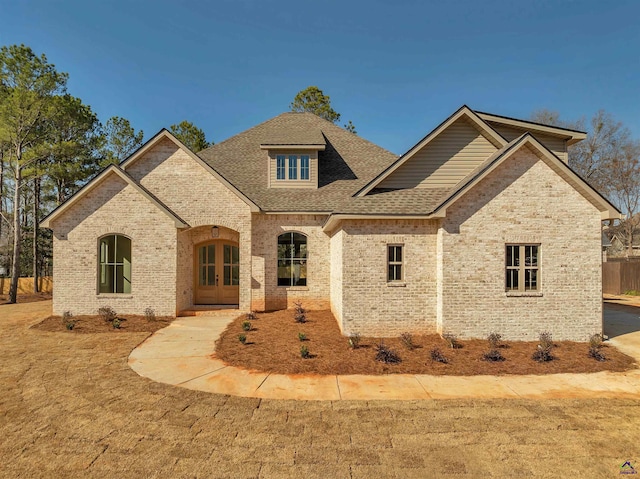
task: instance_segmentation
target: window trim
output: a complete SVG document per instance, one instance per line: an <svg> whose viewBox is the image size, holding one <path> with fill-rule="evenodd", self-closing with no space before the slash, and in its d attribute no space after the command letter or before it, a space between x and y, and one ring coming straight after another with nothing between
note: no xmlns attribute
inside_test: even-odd
<svg viewBox="0 0 640 479"><path fill-rule="evenodd" d="M541 296L542 291L541 282L541 243L517 243L505 243L504 258L504 287L507 295L514 296ZM537 262L535 266L526 266L526 247L537 247ZM508 263L508 248L516 246L519 248L518 256L518 266L510 266ZM527 289L526 284L526 270L536 270L536 285L535 289ZM507 287L508 271L517 271L518 285L518 289Z"/></svg>
<svg viewBox="0 0 640 479"><path fill-rule="evenodd" d="M311 174L312 170L311 166L312 160L312 155L308 154L294 153L290 154L275 154L275 167L276 171L275 180L277 182L311 182ZM306 162L306 165L303 169L303 158ZM306 173L306 178L303 178L303 173ZM281 165L278 163L282 161Z"/></svg>
<svg viewBox="0 0 640 479"><path fill-rule="evenodd" d="M297 230L288 230L277 233L275 238L276 252L276 286L279 288L285 288L293 290L309 290L309 282L308 269L310 252L309 251L309 235L301 231ZM297 233L305 237L306 241L307 248L305 260L307 267L307 276L305 279L305 285L297 285L293 284L285 285L279 285L278 264L281 260L278 252L279 239L282 235L289 234L293 235ZM293 262L294 259L301 259L299 258L289 258L286 260Z"/></svg>
<svg viewBox="0 0 640 479"><path fill-rule="evenodd" d="M405 253L404 249L405 245L402 243L388 243L386 246L386 273L387 283L395 285L402 284L405 282ZM392 248L400 248L401 254L401 258L399 262L396 258L393 262L389 258L390 250ZM400 271L400 278L391 278L390 273L390 267L398 267L399 265ZM394 259L396 256L394 253Z"/></svg>
<svg viewBox="0 0 640 479"><path fill-rule="evenodd" d="M100 296L113 296L120 297L131 296L133 291L133 262L132 258L133 254L133 239L128 235L120 233L108 233L101 236L97 239L97 265L96 288L96 294ZM115 289L117 279L115 273L117 270L117 266L123 266L123 278L124 276L124 262L119 264L116 260L112 264L107 261L103 263L101 259L101 245L103 240L109 236L114 236L114 247L117 252L117 237L127 238L130 242L129 261L129 272L130 276L129 281L129 291L117 292L113 291L105 292L101 292L101 275L103 265L108 266L114 266L114 289Z"/></svg>

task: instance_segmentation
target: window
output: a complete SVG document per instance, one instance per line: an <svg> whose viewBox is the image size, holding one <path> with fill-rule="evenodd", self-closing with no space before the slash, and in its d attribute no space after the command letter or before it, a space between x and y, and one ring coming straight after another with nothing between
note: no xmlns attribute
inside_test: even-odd
<svg viewBox="0 0 640 479"><path fill-rule="evenodd" d="M300 158L300 179L303 180L309 180L309 173L310 169L309 164L310 159L309 155L302 155Z"/></svg>
<svg viewBox="0 0 640 479"><path fill-rule="evenodd" d="M280 180L284 180L286 179L285 172L285 156L283 155L277 155L276 159L277 163L276 168L277 179Z"/></svg>
<svg viewBox="0 0 640 479"><path fill-rule="evenodd" d="M235 286L239 285L239 247L225 244L224 247L224 269L223 274L225 286Z"/></svg>
<svg viewBox="0 0 640 479"><path fill-rule="evenodd" d="M311 159L310 155L276 155L276 180L281 181L294 180L292 181L301 180L310 181L311 172Z"/></svg>
<svg viewBox="0 0 640 479"><path fill-rule="evenodd" d="M307 286L307 238L304 234L292 232L287 232L278 236L278 286Z"/></svg>
<svg viewBox="0 0 640 479"><path fill-rule="evenodd" d="M505 285L506 291L517 291L522 292L539 290L539 245L506 245L506 281Z"/></svg>
<svg viewBox="0 0 640 479"><path fill-rule="evenodd" d="M289 175L288 179L293 180L297 179L297 156L293 155L289 155Z"/></svg>
<svg viewBox="0 0 640 479"><path fill-rule="evenodd" d="M403 245L387 245L388 255L388 274L387 278L388 282L403 281Z"/></svg>
<svg viewBox="0 0 640 479"><path fill-rule="evenodd" d="M100 239L99 244L99 293L131 293L131 240L125 236L119 235L109 235Z"/></svg>

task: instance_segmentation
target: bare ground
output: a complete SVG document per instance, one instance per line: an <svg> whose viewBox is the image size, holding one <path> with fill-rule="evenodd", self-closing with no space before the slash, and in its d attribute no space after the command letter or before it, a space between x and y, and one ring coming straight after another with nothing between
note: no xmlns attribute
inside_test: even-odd
<svg viewBox="0 0 640 479"><path fill-rule="evenodd" d="M342 336L336 321L330 311L309 311L306 315L308 320L303 324L295 322L292 309L267 313L258 313L257 319L251 322L251 330L246 332L241 328L246 318L241 316L234 320L222 334L216 345L215 356L229 364L243 368L283 374L383 374L482 375L576 373L604 371L622 371L635 368L635 360L612 347L604 345L601 349L607 360L600 362L588 356L588 344L566 341L556 341L552 350L553 360L541 363L533 360L532 355L537 349L538 342L502 341L498 349L506 360L497 362L483 360L483 354L489 350L487 340L458 341L460 348L453 349L438 335L412 335L412 350L398 338L362 338L358 349L351 348L346 337ZM400 357L401 362L396 364L385 364L376 360L376 347L382 341ZM448 362L444 364L432 360L430 353L433 349L438 349ZM307 346L311 357L303 360L300 353L301 346ZM239 334L246 334L247 342L243 346L238 339ZM300 332L307 337L301 342L298 336Z"/></svg>
<svg viewBox="0 0 640 479"><path fill-rule="evenodd" d="M52 332L66 332L67 334L90 333L113 333L118 334L128 332L148 332L152 333L169 325L176 318L172 317L157 317L153 320L147 320L144 316L138 315L118 315L119 324L119 328L114 328L113 323L105 320L101 317L97 315L83 315L73 316L70 320L74 322L73 330L68 330L66 326L67 322L60 316L52 316L47 317L42 321L32 326L33 329Z"/></svg>
<svg viewBox="0 0 640 479"><path fill-rule="evenodd" d="M69 334L28 329L50 313L50 302L0 306L0 452L2 477L190 478L209 477L232 478L324 478L531 477L619 477L620 465L628 459L636 466L640 456L640 400L508 400L474 401L465 400L394 402L303 402L249 399L215 395L152 382L136 375L127 365L127 355L149 333L97 334Z"/></svg>

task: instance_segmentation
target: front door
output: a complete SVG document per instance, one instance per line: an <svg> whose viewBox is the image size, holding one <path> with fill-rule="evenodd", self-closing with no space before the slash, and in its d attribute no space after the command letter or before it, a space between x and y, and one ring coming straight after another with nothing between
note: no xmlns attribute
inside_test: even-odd
<svg viewBox="0 0 640 479"><path fill-rule="evenodd" d="M196 261L195 270L195 304L239 304L239 249L237 244L222 240L216 240L195 246L194 256Z"/></svg>

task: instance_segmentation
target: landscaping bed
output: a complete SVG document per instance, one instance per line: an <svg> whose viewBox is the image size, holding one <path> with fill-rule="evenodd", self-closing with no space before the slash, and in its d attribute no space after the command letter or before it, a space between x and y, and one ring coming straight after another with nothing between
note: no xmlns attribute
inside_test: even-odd
<svg viewBox="0 0 640 479"><path fill-rule="evenodd" d="M75 322L73 329L67 329L67 321L60 316L49 316L39 323L31 328L42 331L59 332L63 332L71 334L78 333L107 333L112 332L116 333L125 332L154 332L169 325L176 318L170 317L157 317L151 320L142 315L134 315L125 314L117 316L119 328L114 327L113 321L106 321L101 315L83 315L75 316L71 319Z"/></svg>
<svg viewBox="0 0 640 479"><path fill-rule="evenodd" d="M458 341L460 347L452 349L447 341L437 334L412 335L413 350L409 348L401 338L385 338L383 343L397 353L401 362L394 364L387 364L376 360L377 347L381 342L380 338L361 337L358 348L351 347L347 337L342 336L335 319L330 311L310 311L305 313L306 323L297 323L292 309L266 313L257 313L256 318L250 320L250 329L245 332L247 318L243 315L234 320L223 333L216 344L215 356L234 366L273 373L296 374L386 374L395 373L445 375L495 375L518 374L584 373L602 371L623 371L636 367L634 359L604 343L597 349L607 359L599 361L589 356L589 344L566 341L554 341L551 351L552 361L537 362L531 357L538 348L539 341L500 341L497 349L505 359L501 361L487 361L482 356L490 350L487 340L470 340ZM430 353L437 348L448 363L433 361ZM301 353L302 346L307 348L309 357L304 359ZM244 345L238 338L242 335L246 336ZM301 341L299 334L306 336Z"/></svg>

